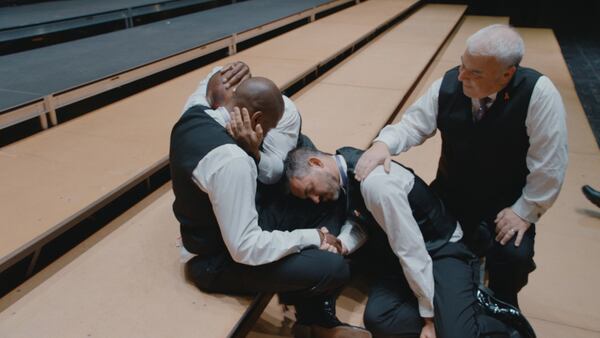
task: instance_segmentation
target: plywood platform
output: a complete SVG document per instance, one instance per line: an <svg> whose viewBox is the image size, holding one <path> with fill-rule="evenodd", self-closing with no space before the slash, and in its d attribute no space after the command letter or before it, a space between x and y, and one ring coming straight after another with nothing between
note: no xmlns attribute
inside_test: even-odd
<svg viewBox="0 0 600 338"><path fill-rule="evenodd" d="M211 295L202 293L184 277L183 266L179 261L179 249L176 244L179 233L179 226L173 215L171 206L174 198L169 184L150 196L141 210L134 209L115 222L123 222L111 232L50 277L40 283L24 297L10 305L0 313L0 331L3 337L62 337L226 337L250 305L250 299L220 295ZM4 308L12 299L1 299L0 308Z"/></svg>
<svg viewBox="0 0 600 338"><path fill-rule="evenodd" d="M549 76L561 93L566 107L569 134L570 162L564 186L558 200L537 225L536 254L537 270L531 274L529 284L520 294L522 308L532 323L539 337L548 338L563 338L567 337L590 338L600 338L600 313L596 310L600 300L600 295L594 291L600 281L600 270L596 269L600 254L600 211L583 197L580 189L583 184L597 184L600 180L600 155L584 113L575 93L573 84L552 31L544 29L518 29L524 37L527 50L523 65L535 68ZM457 65L464 50L466 38L479 29L494 23L508 23L507 18L495 17L478 17L468 16L430 67L394 122L398 121L405 109L426 91L431 83L442 76L446 70ZM435 177L441 142L438 134L424 144L395 158L411 167L428 182ZM284 321L280 306L273 300L251 333L250 337L289 337L289 321ZM355 296L362 291L353 287L341 294L338 306L338 312L341 319L360 326L366 298ZM331 134L330 139L345 138L341 131ZM411 39L410 34L402 38Z"/></svg>
<svg viewBox="0 0 600 338"><path fill-rule="evenodd" d="M123 187L143 180L150 172L167 164L169 134L172 126L178 118L186 98L194 91L199 81L215 66L238 60L248 62L253 74L273 79L280 88L284 88L312 72L320 65L343 52L345 47L355 44L416 4L418 0L379 0L362 3L287 33L228 58L124 99L56 127L0 149L0 198L8 203L0 204L0 212L6 221L0 224L0 264L2 268L36 250L48 240L73 225L73 221L119 194ZM354 29L341 36L332 33L345 31L348 25L335 20L347 21L360 16L363 9L379 20L353 24ZM283 46L278 49L299 54L308 50L314 51L311 58L288 59L272 50L272 44ZM308 41L315 36L313 25L319 25L324 33L321 43L311 47L295 43L300 40ZM318 48L327 43L328 39L330 48L323 50Z"/></svg>

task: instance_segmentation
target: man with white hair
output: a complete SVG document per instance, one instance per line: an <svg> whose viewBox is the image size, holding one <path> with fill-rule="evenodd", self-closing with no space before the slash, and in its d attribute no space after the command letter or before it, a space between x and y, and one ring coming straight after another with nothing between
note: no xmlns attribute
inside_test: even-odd
<svg viewBox="0 0 600 338"><path fill-rule="evenodd" d="M489 285L498 298L518 307L517 294L527 283L529 273L536 268L533 261L535 226L541 216L555 201L562 185L568 159L565 111L560 95L550 79L536 71L519 65L524 53L524 42L515 30L506 25L492 25L478 31L467 40L467 47L461 58L461 65L450 70L440 79L434 82L427 92L407 110L399 123L385 127L368 150L357 163L356 178L361 181L377 166L383 164L388 173L391 154L398 154L422 143L439 129L442 137L442 149L436 178L430 185L458 219L464 231L464 239L472 250L485 257L489 275Z"/></svg>

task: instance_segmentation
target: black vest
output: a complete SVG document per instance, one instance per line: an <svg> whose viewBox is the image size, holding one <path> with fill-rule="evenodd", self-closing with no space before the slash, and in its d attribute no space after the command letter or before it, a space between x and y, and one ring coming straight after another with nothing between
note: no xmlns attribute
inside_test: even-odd
<svg viewBox="0 0 600 338"><path fill-rule="evenodd" d="M541 74L531 69L519 67L508 85L498 93L494 102L480 122L474 122L472 116L472 103L470 98L464 95L461 83L458 79L458 67L447 72L443 79L439 94L437 125L442 137L442 149L436 178L432 186L442 197L453 214L458 217L467 235L479 221L493 219L500 210L513 204L521 195L529 171L526 164L526 159L529 143L525 122L532 92L537 81Z"/></svg>
<svg viewBox="0 0 600 338"><path fill-rule="evenodd" d="M415 175L414 185L408 196L408 200L414 217L418 224L425 241L426 247L429 252L435 251L447 243L450 239L456 228L457 223L455 218L448 214L442 202L432 191L418 176ZM355 166L363 151L350 147L345 147L337 150L336 153L343 156L347 165L348 186L346 188L346 198L348 218L360 224L378 227L377 223L366 207L360 189L360 183L354 177L354 172ZM403 167L414 173L410 168Z"/></svg>
<svg viewBox="0 0 600 338"><path fill-rule="evenodd" d="M225 144L235 144L234 140L229 136L224 128L204 111L209 108L201 106L193 106L186 111L173 128L171 133L169 158L172 183L175 199L173 206L174 214L180 224L183 245L189 252L200 255L212 255L226 251L217 221L212 208L208 195L202 191L192 179L193 171L201 159L214 149Z"/></svg>

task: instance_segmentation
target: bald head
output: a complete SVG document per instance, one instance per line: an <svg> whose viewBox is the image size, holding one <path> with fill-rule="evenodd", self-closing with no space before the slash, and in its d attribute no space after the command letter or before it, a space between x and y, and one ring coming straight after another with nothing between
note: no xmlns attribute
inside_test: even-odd
<svg viewBox="0 0 600 338"><path fill-rule="evenodd" d="M255 118L260 119L254 123L260 123L265 132L277 125L283 114L284 108L284 102L279 88L269 79L261 77L253 77L243 81L236 89L232 99L232 106L245 107L252 117L258 112L262 113Z"/></svg>

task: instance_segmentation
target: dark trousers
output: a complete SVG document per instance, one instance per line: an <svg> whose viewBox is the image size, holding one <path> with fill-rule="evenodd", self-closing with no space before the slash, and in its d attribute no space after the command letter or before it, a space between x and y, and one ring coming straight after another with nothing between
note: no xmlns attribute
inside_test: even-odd
<svg viewBox="0 0 600 338"><path fill-rule="evenodd" d="M258 266L252 266L236 263L225 250L222 254L209 257L196 256L186 264L188 276L202 291L233 294L251 294L261 292L273 292L280 293L280 300L287 304L311 306L333 297L350 280L350 268L342 256L313 248L307 248L298 253L287 256L278 261ZM269 192L262 191L262 204L257 206L261 228L270 231L274 230L291 231L297 228L317 228L325 225L334 235L339 233L339 221L334 210L335 205L322 204L318 207L306 203L307 201Z"/></svg>
<svg viewBox="0 0 600 338"><path fill-rule="evenodd" d="M504 246L494 240L485 254L486 260L486 268L489 273L489 288L493 291L496 298L518 307L518 301L517 294L528 282L528 276L535 268L534 258L535 225L532 225L525 234L519 247L514 246L516 235ZM490 233L495 234L494 228Z"/></svg>
<svg viewBox="0 0 600 338"><path fill-rule="evenodd" d="M289 304L312 303L319 303L335 294L344 285L349 281L350 275L349 268L342 256L313 248L288 256L278 261L258 266L250 266L234 262L227 253L207 258L197 256L188 262L186 267L188 276L202 291L211 293L242 294L254 294L260 292L273 292L282 293L282 301Z"/></svg>
<svg viewBox="0 0 600 338"><path fill-rule="evenodd" d="M458 218L463 229L465 242L472 251L481 257L486 257L486 268L489 273L489 288L493 291L496 298L518 307L517 293L528 283L528 276L536 267L534 260L535 224L531 226L525 234L519 247L514 246L516 235L504 246L495 241L496 233L494 220L497 214L502 208L492 208L478 205L476 200L465 204L463 196L457 195L449 195L439 183L435 180L431 183L431 187L439 197L440 196L450 213Z"/></svg>
<svg viewBox="0 0 600 338"><path fill-rule="evenodd" d="M480 312L474 295L479 282L479 260L462 242L447 244L432 254L434 281L435 279L434 316L437 338L501 337L508 337L508 328L501 322ZM377 337L419 337L423 324L418 308L418 301L408 284L398 260L387 244L387 254L377 254L374 258L380 261L379 267L371 286L364 316L365 326Z"/></svg>

